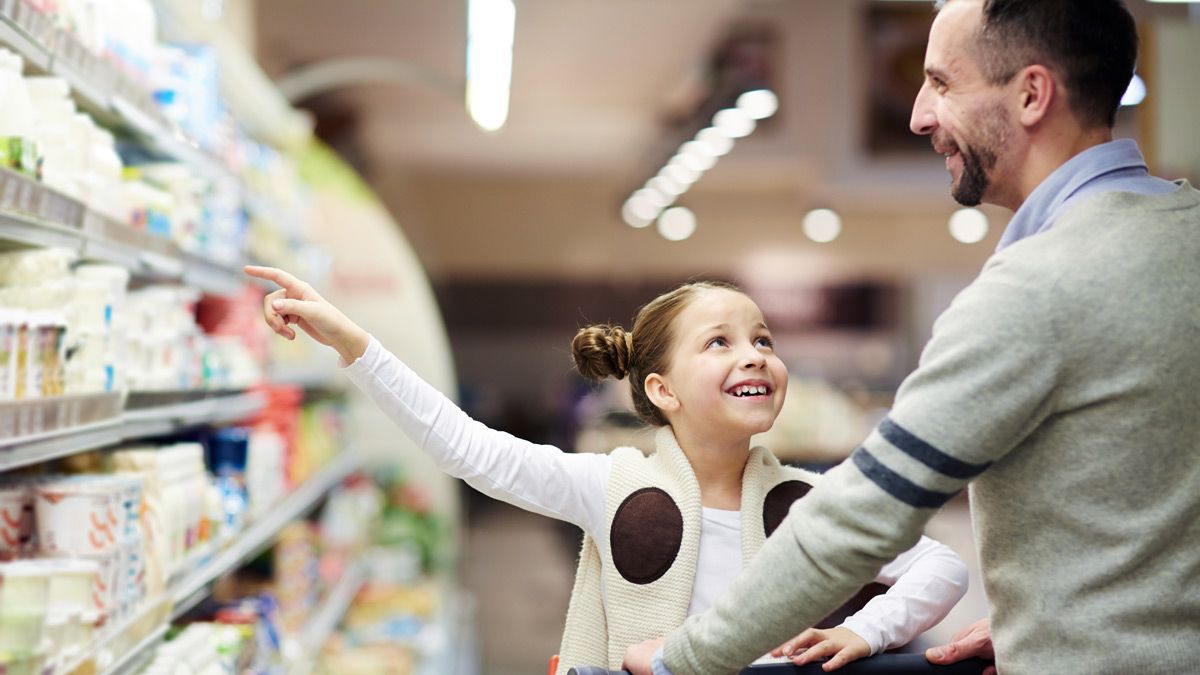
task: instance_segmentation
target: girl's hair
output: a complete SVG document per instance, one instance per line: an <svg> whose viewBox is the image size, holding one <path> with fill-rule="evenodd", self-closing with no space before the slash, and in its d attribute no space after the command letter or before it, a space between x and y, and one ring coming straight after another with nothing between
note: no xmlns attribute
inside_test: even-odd
<svg viewBox="0 0 1200 675"><path fill-rule="evenodd" d="M642 420L653 426L666 426L668 422L660 409L651 402L645 391L645 377L652 373L665 373L669 368L669 356L673 342L672 324L675 318L697 294L706 290L729 290L742 293L741 289L730 283L715 281L699 281L685 284L654 299L639 310L634 320L632 332L626 332L620 325L600 324L581 328L572 341L572 353L577 370L587 379L599 382L610 377L619 380L629 376L635 411Z"/></svg>

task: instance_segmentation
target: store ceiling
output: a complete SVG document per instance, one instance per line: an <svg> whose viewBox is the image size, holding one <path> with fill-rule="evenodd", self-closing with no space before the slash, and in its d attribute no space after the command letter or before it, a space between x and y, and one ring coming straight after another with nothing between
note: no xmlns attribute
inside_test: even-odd
<svg viewBox="0 0 1200 675"><path fill-rule="evenodd" d="M512 171L525 173L629 170L642 158L637 149L657 139L661 115L673 96L685 95L706 50L746 3L742 0L527 0L519 2L509 123L497 134L489 135L476 128L465 112L461 97L418 83L356 87L338 92L336 102L318 101L318 105L339 110L354 109L356 132L369 149L369 164L453 171ZM461 84L465 65L465 1L431 0L388 2L381 0L259 0L259 50L269 74L277 77L298 66L326 59L350 57L388 58Z"/></svg>
<svg viewBox="0 0 1200 675"><path fill-rule="evenodd" d="M867 96L879 68L868 58L863 36L869 0L518 0L509 124L496 134L485 134L469 120L461 99L435 87L417 84L354 86L302 103L317 114L319 133L360 170L385 201L433 278L738 275L747 271L777 279L947 276L970 279L990 253L1009 214L992 209L993 231L982 243L967 247L950 239L945 222L954 209L940 158L924 147L900 156L871 156L863 147ZM696 236L684 242L666 242L650 230L634 230L620 222L620 204L632 188L649 178L678 140L668 122L697 94L711 49L736 24L768 25L779 36L776 69L781 101L780 114L741 142L684 197L700 219ZM451 81L461 81L465 60L466 0L256 0L257 52L267 74L277 80L307 64L347 57L389 58ZM846 234L831 246L812 243L799 232L802 215L814 206L832 206L842 212ZM1187 11L1134 1L1135 13ZM905 136L905 110L889 125ZM1130 118L1124 131L1136 135L1140 127Z"/></svg>

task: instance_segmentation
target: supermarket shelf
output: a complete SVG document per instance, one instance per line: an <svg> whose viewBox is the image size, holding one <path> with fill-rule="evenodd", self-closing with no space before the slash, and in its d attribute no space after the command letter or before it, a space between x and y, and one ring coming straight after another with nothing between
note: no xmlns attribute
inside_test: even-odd
<svg viewBox="0 0 1200 675"><path fill-rule="evenodd" d="M7 439L0 443L0 472L64 457L90 450L118 444L124 440L120 418L107 421L23 438Z"/></svg>
<svg viewBox="0 0 1200 675"><path fill-rule="evenodd" d="M234 543L214 556L209 562L183 579L172 591L172 620L179 618L207 596L209 584L267 547L287 524L301 517L314 507L324 495L361 466L362 460L358 453L348 450L335 457L330 463L288 496L261 519L244 530Z"/></svg>
<svg viewBox="0 0 1200 675"><path fill-rule="evenodd" d="M160 645L168 630L168 625L164 624L155 628L152 632L131 648L121 654L113 664L98 671L100 675L125 675L141 671L153 659L156 649Z"/></svg>
<svg viewBox="0 0 1200 675"><path fill-rule="evenodd" d="M26 246L63 248L71 250L84 259L116 264L127 268L134 276L156 280L178 281L211 294L235 295L250 281L236 264L221 264L183 251L171 240L111 220L34 180L5 169L0 169L0 240Z"/></svg>
<svg viewBox="0 0 1200 675"><path fill-rule="evenodd" d="M286 670L291 675L308 675L312 670L315 662L321 650L335 630L355 597L367 580L366 565L361 562L354 562L345 570L342 577L334 587L330 589L321 605L317 609L296 640L291 641L285 647L285 655L289 651L295 654L290 660L294 665Z"/></svg>
<svg viewBox="0 0 1200 675"><path fill-rule="evenodd" d="M234 179L232 172L218 161L186 138L156 110L148 93L117 72L113 66L83 49L71 35L53 28L46 19L16 0L0 0L0 41L22 56L37 71L54 75L67 81L78 104L107 126L111 126L137 138L151 151L163 157L188 164L204 177L211 179Z"/></svg>
<svg viewBox="0 0 1200 675"><path fill-rule="evenodd" d="M263 395L256 393L244 393L141 409L128 410L123 414L125 440L171 434L191 427L236 421L253 416L267 404Z"/></svg>
<svg viewBox="0 0 1200 675"><path fill-rule="evenodd" d="M43 45L41 40L31 35L30 30L38 30L34 24L42 22L42 30L49 30L42 18L37 16L25 6L15 0L0 0L0 42L10 46L35 68L42 71L49 71L52 55Z"/></svg>
<svg viewBox="0 0 1200 675"><path fill-rule="evenodd" d="M360 466L360 459L351 452L344 452L331 463L289 496L264 519L244 531L229 548L218 554L169 591L166 600L172 603L172 611L167 612L161 601L147 603L134 615L73 662L61 669L55 669L56 673L76 673L88 664L93 664L92 672L102 675L123 675L136 672L152 659L171 623L207 595L207 585L268 545L289 521L301 515L318 502L320 498ZM330 594L310 625L315 630L321 626L316 621L333 621L334 626L365 578L365 570L351 568ZM133 630L140 637L130 646L128 635ZM154 622L152 628L145 628L148 621ZM340 611L334 603L342 604Z"/></svg>
<svg viewBox="0 0 1200 675"><path fill-rule="evenodd" d="M239 393L168 405L121 411L123 396L116 394L83 395L0 404L0 428L6 431L0 435L0 472L34 464L142 438L172 434L196 426L234 422L253 416L266 405L265 397L258 393ZM33 411L46 417L72 419L76 408L103 408L105 417L98 419L84 418L84 423L32 434L9 435L11 417L25 418L28 414L8 409L19 407L50 408L49 412L42 410Z"/></svg>
<svg viewBox="0 0 1200 675"><path fill-rule="evenodd" d="M38 222L33 219L19 215L0 211L0 239L11 242L34 247L58 247L76 250L81 246L81 234L79 230L70 227Z"/></svg>

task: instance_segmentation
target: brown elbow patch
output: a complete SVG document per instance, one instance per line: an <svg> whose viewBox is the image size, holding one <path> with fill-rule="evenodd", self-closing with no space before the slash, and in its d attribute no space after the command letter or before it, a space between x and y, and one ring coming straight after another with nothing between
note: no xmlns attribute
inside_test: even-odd
<svg viewBox="0 0 1200 675"><path fill-rule="evenodd" d="M813 488L809 484L796 480L781 483L772 488L764 500L763 507L763 520L765 536L769 537L778 527L786 517L790 508L794 502L807 494Z"/></svg>
<svg viewBox="0 0 1200 675"><path fill-rule="evenodd" d="M658 488L643 488L629 495L616 510L610 532L610 546L615 567L624 579L632 583L642 585L651 583L662 577L672 566L681 548L683 531L683 519L679 508L666 492Z"/></svg>

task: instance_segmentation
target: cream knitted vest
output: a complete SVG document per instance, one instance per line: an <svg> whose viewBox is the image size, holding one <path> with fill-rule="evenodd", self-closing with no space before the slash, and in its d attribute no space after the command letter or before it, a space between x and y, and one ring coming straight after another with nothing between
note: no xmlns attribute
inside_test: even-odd
<svg viewBox="0 0 1200 675"><path fill-rule="evenodd" d="M564 675L572 666L599 665L618 669L628 646L667 634L684 622L690 604L697 565L702 518L700 491L694 473L668 425L656 432L656 453L648 457L637 449L624 447L613 450L606 499L606 528L611 541L603 561L592 535L585 535L560 649L560 663L556 675ZM614 562L613 529L615 515L633 494L655 487L670 497L682 517L682 540L673 562L664 574L649 583L628 582ZM773 488L791 480L814 486L819 475L783 465L765 448L752 448L743 473L741 504L741 531L743 565L757 553L764 541L764 501ZM607 606L601 594L601 581L603 577Z"/></svg>

